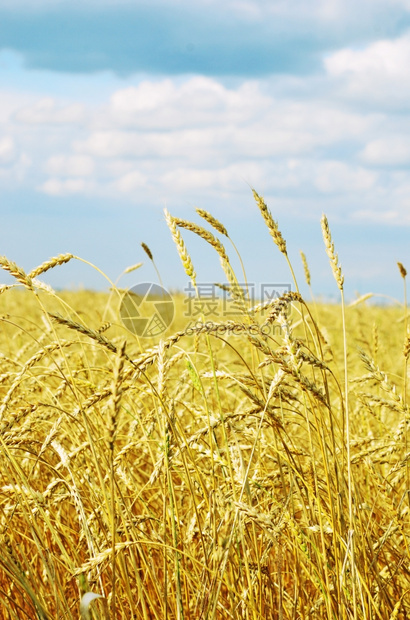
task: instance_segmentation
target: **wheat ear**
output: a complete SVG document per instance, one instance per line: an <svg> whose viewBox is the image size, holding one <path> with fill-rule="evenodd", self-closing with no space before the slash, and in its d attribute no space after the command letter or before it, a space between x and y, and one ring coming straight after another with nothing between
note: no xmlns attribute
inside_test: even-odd
<svg viewBox="0 0 410 620"><path fill-rule="evenodd" d="M20 268L15 262L11 261L4 256L0 256L0 267L7 271L19 282L24 285L27 289L33 290L33 284L31 278L26 274L22 268Z"/></svg>
<svg viewBox="0 0 410 620"><path fill-rule="evenodd" d="M196 212L216 230L224 236L229 237L227 230L224 225L207 211L200 208L196 208Z"/></svg>
<svg viewBox="0 0 410 620"><path fill-rule="evenodd" d="M323 213L321 221L322 232L327 254L330 260L331 265L334 276L338 286L341 291L343 290L344 278L342 274L341 266L338 263L338 256L335 251L327 218Z"/></svg>
<svg viewBox="0 0 410 620"><path fill-rule="evenodd" d="M196 274L190 255L189 255L184 242L180 233L177 227L176 219L169 213L167 209L164 209L164 212L167 224L171 232L173 240L176 245L178 253L182 262L185 272L191 280L194 287L196 287Z"/></svg>
<svg viewBox="0 0 410 620"><path fill-rule="evenodd" d="M243 289L239 285L224 246L210 231L192 222L177 218L173 218L176 225L177 226L193 232L202 238L216 250L220 258L221 264L230 285L230 292L232 299L239 304L238 305L242 312L246 313L247 311Z"/></svg>
<svg viewBox="0 0 410 620"><path fill-rule="evenodd" d="M278 223L273 219L272 215L267 206L263 198L253 189L252 190L253 195L266 224L273 239L275 243L281 252L287 257L287 253L286 242L283 237L278 227Z"/></svg>
<svg viewBox="0 0 410 620"><path fill-rule="evenodd" d="M229 259L227 255L226 251L223 245L211 232L200 226L192 222L177 218L172 218L177 226L193 232L202 238L215 248L221 259L227 263L229 263Z"/></svg>
<svg viewBox="0 0 410 620"><path fill-rule="evenodd" d="M149 247L146 243L142 242L141 245L141 246L147 255L150 260L152 261L153 259L153 255Z"/></svg>
<svg viewBox="0 0 410 620"><path fill-rule="evenodd" d="M304 270L305 279L308 286L310 287L311 283L311 276L309 268L306 257L303 251L300 250L300 253Z"/></svg>
<svg viewBox="0 0 410 620"><path fill-rule="evenodd" d="M403 279L406 278L407 274L407 271L401 262L397 262L398 267L401 275Z"/></svg>
<svg viewBox="0 0 410 620"><path fill-rule="evenodd" d="M69 252L65 254L59 254L58 256L50 258L48 261L46 261L36 268L31 271L28 275L28 277L34 279L39 275L55 267L55 266L63 264L69 262L75 256Z"/></svg>

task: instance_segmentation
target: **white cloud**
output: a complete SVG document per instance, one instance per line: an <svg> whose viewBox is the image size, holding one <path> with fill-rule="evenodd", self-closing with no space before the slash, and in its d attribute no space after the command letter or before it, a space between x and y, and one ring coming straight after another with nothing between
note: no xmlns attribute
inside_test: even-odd
<svg viewBox="0 0 410 620"><path fill-rule="evenodd" d="M272 98L262 93L257 81L246 81L235 89L227 88L214 79L197 76L179 84L171 79L159 81L144 80L137 86L118 90L111 96L109 108L101 119L102 123L114 122L118 125L145 129L174 128L182 128L215 125L222 126L228 123L234 124L245 122L259 113L265 113L272 104Z"/></svg>
<svg viewBox="0 0 410 620"><path fill-rule="evenodd" d="M56 155L48 159L46 163L45 169L48 174L52 176L75 177L88 177L93 174L95 167L93 159L87 156L77 155L68 156L66 155Z"/></svg>
<svg viewBox="0 0 410 620"><path fill-rule="evenodd" d="M216 186L221 188L221 178L225 172L221 170L203 169L175 168L162 176L160 180L164 187L168 188L168 191L181 192L190 191L199 188L203 190L211 188Z"/></svg>
<svg viewBox="0 0 410 620"><path fill-rule="evenodd" d="M357 10L357 3L353 0L292 0L291 4L288 0L226 0L225 5L232 13L250 19L259 19L271 16L292 17L304 18L310 20L317 19L329 21L348 17ZM368 14L373 11L375 7L386 5L392 0L361 0L364 9ZM216 8L220 7L220 0L201 0L201 4L212 5ZM406 0L395 0L399 2L406 2Z"/></svg>
<svg viewBox="0 0 410 620"><path fill-rule="evenodd" d="M363 221L367 223L388 224L402 224L410 222L410 216L400 210L390 209L383 211L372 209L360 209L353 214L352 218L357 221Z"/></svg>
<svg viewBox="0 0 410 620"><path fill-rule="evenodd" d="M88 187L86 181L83 179L75 179L77 178L63 180L56 178L52 178L44 182L38 189L42 192L49 195L56 196L61 196L73 194L85 193Z"/></svg>
<svg viewBox="0 0 410 620"><path fill-rule="evenodd" d="M349 74L364 75L362 74L384 77L408 77L410 74L410 36L408 34L394 40L381 40L374 43L361 50L344 49L334 53L325 60L325 66L330 75L344 75Z"/></svg>
<svg viewBox="0 0 410 620"><path fill-rule="evenodd" d="M12 117L19 108L26 107L33 104L33 97L30 93L24 92L8 91L5 87L5 80L3 75L2 78L2 88L0 91L0 123L2 124L9 123ZM0 69L3 61L4 52L0 51Z"/></svg>
<svg viewBox="0 0 410 620"><path fill-rule="evenodd" d="M135 170L122 176L116 181L115 185L121 193L131 193L139 189L143 188L146 184L146 177L139 170Z"/></svg>
<svg viewBox="0 0 410 620"><path fill-rule="evenodd" d="M9 164L13 162L15 158L16 154L15 144L13 138L9 136L4 136L6 137L0 138L0 165L4 166Z"/></svg>
<svg viewBox="0 0 410 620"><path fill-rule="evenodd" d="M32 164L30 157L24 152L20 150L16 144L14 137L8 135L1 137L0 135L0 177L3 181L15 183L21 183L24 179L28 170Z"/></svg>
<svg viewBox="0 0 410 620"><path fill-rule="evenodd" d="M378 176L374 173L365 169L338 161L328 161L322 163L317 166L314 183L319 190L324 193L339 193L348 194L352 192L361 192L369 190L375 186Z"/></svg>
<svg viewBox="0 0 410 620"><path fill-rule="evenodd" d="M41 99L31 106L25 107L17 111L14 118L21 123L46 125L55 124L69 124L80 123L85 120L85 109L83 103L77 103L66 105L59 105L57 101L51 97L46 97Z"/></svg>
<svg viewBox="0 0 410 620"><path fill-rule="evenodd" d="M88 153L96 157L111 158L115 157L152 158L186 157L190 156L194 159L203 158L215 144L216 136L212 129L206 130L184 130L172 132L153 133L117 131L99 132L94 133L84 142L75 142L74 146L80 152Z"/></svg>
<svg viewBox="0 0 410 620"><path fill-rule="evenodd" d="M161 175L159 179L159 185L171 193L196 190L200 191L215 188L224 193L233 195L242 192L248 185L252 187L264 187L271 191L287 189L299 186L302 178L295 173L291 161L283 164L275 164L265 161L256 162L251 158L247 160L215 168L210 167L204 168L175 167Z"/></svg>
<svg viewBox="0 0 410 620"><path fill-rule="evenodd" d="M410 11L410 0L391 0L392 3L402 7L407 10Z"/></svg>
<svg viewBox="0 0 410 620"><path fill-rule="evenodd" d="M97 126L85 139L75 140L74 147L76 151L97 158L120 158L149 159L160 158L185 159L204 167L212 160L216 166L224 166L231 159L255 157L262 158L297 155L349 138L358 138L370 130L375 121L374 117L338 109L335 104L321 102L281 100L262 90L267 86L257 82L245 83L238 87L230 89L209 78L192 78L181 84L168 80L150 82L146 80L138 86L116 91L111 97L109 106L102 111L93 125Z"/></svg>
<svg viewBox="0 0 410 620"><path fill-rule="evenodd" d="M0 159L15 156L15 168L25 152L26 166L20 164L22 180L41 192L55 197L74 195L103 196L150 204L174 199L189 204L197 195L199 200L237 195L244 192L248 183L270 196L280 198L277 208L287 212L303 213L302 205L316 205L320 211L325 200L331 205L346 201L346 217L356 209L366 209L373 203L379 207L392 191L395 167L407 162L406 136L410 131L410 115L407 128L394 145L390 140L399 133L395 121L387 114L365 113L354 103L343 102L326 91L322 82L318 91L318 78L298 78L298 82L286 80L254 80L228 86L215 79L198 76L181 79L128 79L124 88L115 88L86 102L77 94L76 98L41 97L23 106L16 99L11 113L0 126ZM397 187L405 187L408 179L401 179L396 185L393 208L399 212L405 209L405 192L397 192ZM345 76L347 69L331 76L332 80ZM294 96L303 82L303 97ZM390 161L383 159L383 149L389 153ZM389 168L385 170L374 169L375 165ZM326 83L332 90L334 81Z"/></svg>
<svg viewBox="0 0 410 620"><path fill-rule="evenodd" d="M410 142L408 137L404 136L393 136L395 137L384 138L370 141L360 153L360 157L364 162L381 166L401 166L410 163Z"/></svg>
<svg viewBox="0 0 410 620"><path fill-rule="evenodd" d="M225 6L234 13L248 17L260 17L271 12L288 15L291 10L300 11L306 14L320 14L324 12L326 16L332 9L332 16L337 8L343 7L343 0L311 0L307 4L306 0L294 0L290 9L288 0L226 0ZM35 4L30 0L13 0L13 9L26 8L34 12L43 8L61 6L62 10L67 0L36 0ZM81 5L99 8L103 6L130 6L134 7L140 3L135 0L84 0ZM221 5L219 0L197 0L196 4L208 8L220 9ZM172 6L182 9L191 4L186 0L172 0ZM157 0L151 3L159 9L170 4L169 0ZM10 0L0 0L0 8L10 9ZM409 0L393 0L404 3ZM367 4L366 0L362 0Z"/></svg>
<svg viewBox="0 0 410 620"><path fill-rule="evenodd" d="M114 115L118 115L118 120L121 121L126 118L145 112L149 112L156 109L160 105L168 105L172 104L175 97L176 90L175 86L171 80L167 79L160 83L155 83L145 80L137 87L131 87L117 91L111 97L111 106Z"/></svg>
<svg viewBox="0 0 410 620"><path fill-rule="evenodd" d="M383 105L388 108L392 108L403 105L407 107L410 93L410 32L395 39L386 39L377 41L361 49L346 48L329 55L324 61L324 66L329 77L340 81L341 85L340 94L366 101L371 106Z"/></svg>

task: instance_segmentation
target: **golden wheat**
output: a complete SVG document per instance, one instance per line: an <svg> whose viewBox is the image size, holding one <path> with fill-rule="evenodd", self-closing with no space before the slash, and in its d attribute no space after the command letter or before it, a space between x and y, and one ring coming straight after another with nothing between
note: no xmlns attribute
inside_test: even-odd
<svg viewBox="0 0 410 620"><path fill-rule="evenodd" d="M409 428L403 369L410 347L406 324L403 335L403 308L369 306L369 295L347 307L318 304L314 313L298 291L251 307L244 295L241 317L230 321L220 314L192 325L184 315L184 297L175 296L177 322L172 332L147 342L126 331L118 316L118 307L109 294L53 292L38 288L32 278L66 261L56 256L28 274L4 256L0 263L23 287L13 285L2 291L4 313L0 320L0 610L0 618L109 618L227 618L376 619L410 617L408 586L410 578L408 476L410 461L407 438ZM230 272L227 288L235 289L236 277L224 247L209 230L165 214L187 274L196 277L178 227L187 228L207 241ZM326 219L322 223L326 247L342 295L343 277ZM286 245L262 198L258 198L263 216L280 250L287 255ZM222 235L210 213L197 212Z"/></svg>
<svg viewBox="0 0 410 620"><path fill-rule="evenodd" d="M401 275L403 279L406 278L407 274L407 271L401 262L397 262L398 267Z"/></svg>
<svg viewBox="0 0 410 620"><path fill-rule="evenodd" d="M9 272L15 279L26 287L30 290L33 290L33 286L31 278L25 273L23 269L18 266L15 262L9 260L4 256L0 256L0 267Z"/></svg>
<svg viewBox="0 0 410 620"><path fill-rule="evenodd" d="M229 236L227 230L223 224L209 213L209 212L203 209L197 208L196 207L196 212L216 230L222 234L227 237Z"/></svg>
<svg viewBox="0 0 410 620"><path fill-rule="evenodd" d="M309 268L305 254L301 250L300 252L302 263L304 268L305 280L308 286L312 285L311 284L311 276Z"/></svg>
<svg viewBox="0 0 410 620"><path fill-rule="evenodd" d="M148 258L152 261L153 259L153 255L149 247L146 243L142 242L141 245L141 246L146 254L147 254Z"/></svg>
<svg viewBox="0 0 410 620"><path fill-rule="evenodd" d="M334 276L338 286L341 291L343 288L344 278L342 274L341 266L339 264L338 260L338 256L335 252L330 230L327 218L324 213L321 220L322 232L327 254L330 260L331 265Z"/></svg>
<svg viewBox="0 0 410 620"><path fill-rule="evenodd" d="M65 264L71 260L75 256L69 253L61 254L46 261L36 268L31 271L28 275L29 278L34 279L39 275L59 265Z"/></svg>
<svg viewBox="0 0 410 620"><path fill-rule="evenodd" d="M287 255L286 241L284 239L278 227L278 223L274 220L263 198L253 189L253 195L265 222L274 241L281 253Z"/></svg>
<svg viewBox="0 0 410 620"><path fill-rule="evenodd" d="M179 256L184 267L185 272L191 280L194 286L196 286L196 275L192 261L188 253L184 242L177 227L177 223L175 219L171 216L169 212L165 209L164 211L167 224L171 232L172 236L177 248Z"/></svg>

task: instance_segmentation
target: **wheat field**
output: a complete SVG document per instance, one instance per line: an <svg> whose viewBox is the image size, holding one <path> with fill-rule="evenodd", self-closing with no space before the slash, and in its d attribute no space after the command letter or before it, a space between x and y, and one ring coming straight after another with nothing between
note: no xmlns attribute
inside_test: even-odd
<svg viewBox="0 0 410 620"><path fill-rule="evenodd" d="M324 245L340 296L340 304L321 304L301 297L285 241L263 198L254 192L255 203L261 214L261 234L271 233L273 252L280 252L294 282L292 290L264 303L252 305L231 264L230 253L235 251L224 225L204 210L197 210L202 224L179 219L166 211L165 217L187 276L195 289L197 276L188 249L195 236L218 252L228 293L235 308L234 317L203 316L187 329L183 296L175 296L176 320L164 335L146 340L126 330L118 315L123 291L113 284L109 293L55 292L41 280L44 273L78 257L65 253L28 272L1 256L0 266L14 277L14 284L1 286L0 377L0 617L6 619L134 618L148 620L179 619L389 619L410 617L409 492L409 412L407 391L409 346L405 266L398 264L403 283L403 302L389 306L370 305L367 296L349 305L344 301L344 278L326 217L322 219ZM310 284L309 266L302 252L306 281Z"/></svg>

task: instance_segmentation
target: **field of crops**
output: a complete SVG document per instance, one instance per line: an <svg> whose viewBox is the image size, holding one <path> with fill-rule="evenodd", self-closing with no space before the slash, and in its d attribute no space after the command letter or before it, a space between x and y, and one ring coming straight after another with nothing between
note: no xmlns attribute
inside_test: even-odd
<svg viewBox="0 0 410 620"><path fill-rule="evenodd" d="M1 287L0 362L0 617L5 619L140 618L145 620L217 618L250 619L383 619L410 618L410 527L409 414L407 388L410 345L405 297L406 269L399 265L404 287L403 305L377 307L365 299L349 306L343 300L343 277L326 219L322 219L323 238L341 298L341 305L324 305L302 299L295 281L292 292L252 306L230 265L226 229L206 212L199 212L205 227L165 214L185 271L196 289L195 271L183 239L192 232L214 247L220 258L235 315L228 319L215 312L187 327L184 298L175 296L176 317L170 329L157 337L143 338L125 328L119 314L122 292L114 288L110 293L56 293L42 282L42 273L76 257L62 255L27 273L3 256L0 266L14 276L15 285ZM293 276L285 241L262 198L254 195L272 238L272 252L281 252Z"/></svg>

